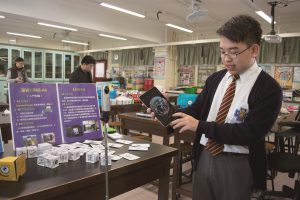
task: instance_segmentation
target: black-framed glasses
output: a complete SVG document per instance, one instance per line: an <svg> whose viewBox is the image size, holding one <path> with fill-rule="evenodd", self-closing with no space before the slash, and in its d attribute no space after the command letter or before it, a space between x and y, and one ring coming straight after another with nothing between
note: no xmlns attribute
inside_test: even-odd
<svg viewBox="0 0 300 200"><path fill-rule="evenodd" d="M237 56L243 53L251 47L252 46L248 46L247 48L240 52L236 52L236 50L234 49L230 49L230 50L226 52L222 50L219 51L221 52L219 52L221 57L224 58L226 57L224 56L227 56L234 59L238 57Z"/></svg>

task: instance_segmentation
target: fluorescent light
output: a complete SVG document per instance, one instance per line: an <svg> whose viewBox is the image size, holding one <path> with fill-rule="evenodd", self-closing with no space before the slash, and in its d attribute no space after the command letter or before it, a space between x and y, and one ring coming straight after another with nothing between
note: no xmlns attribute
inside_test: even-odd
<svg viewBox="0 0 300 200"><path fill-rule="evenodd" d="M40 22L37 23L40 25L56 28L62 29L66 30L75 31L77 31L77 29L67 27L56 25L46 23Z"/></svg>
<svg viewBox="0 0 300 200"><path fill-rule="evenodd" d="M19 33L7 32L7 34L12 35L22 36L26 37L37 38L39 39L43 37L38 36L25 34Z"/></svg>
<svg viewBox="0 0 300 200"><path fill-rule="evenodd" d="M0 15L0 18L4 19L5 17L6 16Z"/></svg>
<svg viewBox="0 0 300 200"><path fill-rule="evenodd" d="M123 40L127 40L128 39L120 37L109 35L103 34L99 34L99 36L101 36L115 39Z"/></svg>
<svg viewBox="0 0 300 200"><path fill-rule="evenodd" d="M169 23L165 25L167 26L181 30L187 32L192 33L193 31L182 27L171 24L170 25Z"/></svg>
<svg viewBox="0 0 300 200"><path fill-rule="evenodd" d="M267 15L267 14L262 11L255 11L257 15L258 15L264 19L269 23L271 24L272 20L272 18ZM275 20L274 23L276 24Z"/></svg>
<svg viewBox="0 0 300 200"><path fill-rule="evenodd" d="M145 16L141 14L131 11L115 6L110 4L104 3L100 3L100 5L108 8L116 10L122 12L132 15L142 18L145 18Z"/></svg>
<svg viewBox="0 0 300 200"><path fill-rule="evenodd" d="M87 43L79 42L67 40L62 40L62 42L67 43L77 44L81 45L85 45L86 46L90 44Z"/></svg>

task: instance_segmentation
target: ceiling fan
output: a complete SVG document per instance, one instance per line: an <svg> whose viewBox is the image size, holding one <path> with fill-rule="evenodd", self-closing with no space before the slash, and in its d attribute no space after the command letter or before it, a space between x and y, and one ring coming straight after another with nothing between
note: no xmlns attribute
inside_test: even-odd
<svg viewBox="0 0 300 200"><path fill-rule="evenodd" d="M208 15L208 10L202 7L200 7L201 0L191 0L191 7L190 7L192 11L191 13L186 16L186 21L191 22L197 22L199 21Z"/></svg>

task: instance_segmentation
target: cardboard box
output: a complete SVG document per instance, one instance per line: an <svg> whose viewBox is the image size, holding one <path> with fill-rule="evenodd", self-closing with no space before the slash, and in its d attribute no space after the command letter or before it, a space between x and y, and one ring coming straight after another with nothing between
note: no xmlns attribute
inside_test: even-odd
<svg viewBox="0 0 300 200"><path fill-rule="evenodd" d="M26 171L26 164L25 160L26 160L24 156L15 157L13 156L9 156L11 157L7 157L0 159L0 180L9 181L18 181L20 176L24 175Z"/></svg>

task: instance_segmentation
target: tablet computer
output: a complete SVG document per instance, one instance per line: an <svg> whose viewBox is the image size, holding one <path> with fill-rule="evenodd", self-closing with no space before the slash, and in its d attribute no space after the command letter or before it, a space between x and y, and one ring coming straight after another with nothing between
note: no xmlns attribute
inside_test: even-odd
<svg viewBox="0 0 300 200"><path fill-rule="evenodd" d="M170 124L173 119L172 115L175 113L175 109L174 107L163 95L156 87L154 87L152 88L140 96L140 100L149 108L154 112L156 117L162 125L166 127Z"/></svg>

